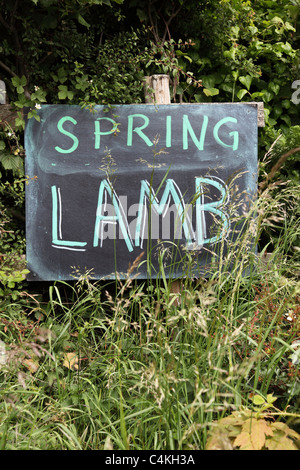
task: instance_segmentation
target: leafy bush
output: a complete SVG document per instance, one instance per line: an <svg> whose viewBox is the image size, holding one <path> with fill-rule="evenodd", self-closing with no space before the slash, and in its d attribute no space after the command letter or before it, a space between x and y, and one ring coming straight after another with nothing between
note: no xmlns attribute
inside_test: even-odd
<svg viewBox="0 0 300 470"><path fill-rule="evenodd" d="M292 83L298 79L299 51L299 5L292 1L256 1L226 1L117 1L110 8L107 0L82 0L59 2L52 0L1 0L1 64L10 100L18 112L15 128L3 121L0 130L1 199L0 242L0 353L0 407L0 449L135 449L171 450L216 448L294 449L298 438L296 434L299 404L299 171L299 113L297 105L291 101ZM44 103L69 103L92 107L94 103L138 103L143 101L143 75L168 72L172 80L172 99L181 102L264 101L266 127L259 132L260 185L258 201L248 219L248 231L232 258L226 257L210 280L182 278L180 292L174 292L163 271L164 251L160 252L162 272L156 283L136 282L131 278L113 283L92 282L87 273L76 282L24 286L24 188L23 107L29 106L31 119L38 119L36 109ZM249 239L259 242L259 256L249 249ZM278 408L273 406L276 395Z"/></svg>

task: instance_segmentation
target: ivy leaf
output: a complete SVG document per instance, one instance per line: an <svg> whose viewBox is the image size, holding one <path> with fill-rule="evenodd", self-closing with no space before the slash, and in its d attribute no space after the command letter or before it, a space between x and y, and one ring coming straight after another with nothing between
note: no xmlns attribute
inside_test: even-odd
<svg viewBox="0 0 300 470"><path fill-rule="evenodd" d="M77 18L78 22L82 25L88 28L90 27L90 24L86 22L86 21L78 12Z"/></svg>
<svg viewBox="0 0 300 470"><path fill-rule="evenodd" d="M238 99L242 100L243 98L248 92L246 89L240 89L237 94Z"/></svg>
<svg viewBox="0 0 300 470"><path fill-rule="evenodd" d="M249 75L245 75L247 76L241 76L240 75L239 80L247 89L249 91L252 81L252 77Z"/></svg>
<svg viewBox="0 0 300 470"><path fill-rule="evenodd" d="M202 83L204 87L209 89L214 87L216 83L216 77L213 75L208 75L203 77L202 78Z"/></svg>
<svg viewBox="0 0 300 470"><path fill-rule="evenodd" d="M280 85L273 82L270 82L268 86L271 91L276 95L279 93L280 89Z"/></svg>
<svg viewBox="0 0 300 470"><path fill-rule="evenodd" d="M263 95L262 97L264 102L267 103L274 97L274 95L271 91L265 90L263 90Z"/></svg>
<svg viewBox="0 0 300 470"><path fill-rule="evenodd" d="M291 119L289 115L282 115L281 118L290 128L291 125Z"/></svg>
<svg viewBox="0 0 300 470"><path fill-rule="evenodd" d="M214 96L219 94L219 89L213 88L204 88L203 91L206 96Z"/></svg>

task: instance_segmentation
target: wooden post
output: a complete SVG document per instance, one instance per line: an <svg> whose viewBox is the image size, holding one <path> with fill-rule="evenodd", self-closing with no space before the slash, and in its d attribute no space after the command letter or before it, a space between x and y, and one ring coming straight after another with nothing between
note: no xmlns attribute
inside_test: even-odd
<svg viewBox="0 0 300 470"><path fill-rule="evenodd" d="M148 104L154 104L158 105L163 104L171 104L170 95L170 89L169 87L170 79L169 75L159 74L145 77L145 102ZM171 293L175 295L174 305L179 306L179 295L181 291L181 280L177 279L172 281L170 287Z"/></svg>
<svg viewBox="0 0 300 470"><path fill-rule="evenodd" d="M170 77L167 75L160 74L162 75L153 75L149 77L145 77L145 102L148 104L171 104L170 97L170 92L169 85Z"/></svg>

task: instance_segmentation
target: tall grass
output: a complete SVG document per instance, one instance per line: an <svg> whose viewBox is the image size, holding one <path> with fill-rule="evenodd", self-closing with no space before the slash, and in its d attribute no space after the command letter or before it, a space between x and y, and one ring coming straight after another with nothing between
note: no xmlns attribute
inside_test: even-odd
<svg viewBox="0 0 300 470"><path fill-rule="evenodd" d="M172 291L172 282L164 273L166 250L160 250L160 278L152 281L138 281L134 276L139 260L126 280L92 282L86 274L73 283L57 282L50 286L47 294L22 292L16 303L1 302L0 338L6 347L6 359L0 370L1 389L0 414L0 449L103 449L158 450L205 449L208 431L214 421L235 410L252 406L251 397L254 393L265 395L272 393L278 397L278 404L289 424L296 427L299 419L299 366L300 336L299 235L299 189L288 185L275 194L268 189L260 195L253 210L245 219L246 229L240 239L231 242L230 250L217 260L217 268L209 279L185 276L181 280L181 292ZM263 234L267 233L272 246L263 246ZM251 248L254 240L260 243L260 255ZM187 272L194 260L188 253ZM263 256L271 250L271 256Z"/></svg>

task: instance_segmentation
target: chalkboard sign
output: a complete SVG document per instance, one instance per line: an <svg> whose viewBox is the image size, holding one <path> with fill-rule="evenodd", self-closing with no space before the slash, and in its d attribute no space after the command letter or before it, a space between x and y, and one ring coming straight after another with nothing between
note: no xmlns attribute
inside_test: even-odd
<svg viewBox="0 0 300 470"><path fill-rule="evenodd" d="M185 275L187 258L193 257L193 275L203 275L228 239L232 240L239 235L239 218L243 217L245 207L255 196L257 185L257 108L249 104L224 104L148 105L96 106L91 110L72 105L44 105L38 111L38 119L27 119L25 131L26 173L30 179L26 187L26 231L29 280L71 280L89 271L93 279L126 277L129 272L142 278L155 278L163 272L168 277Z"/></svg>

